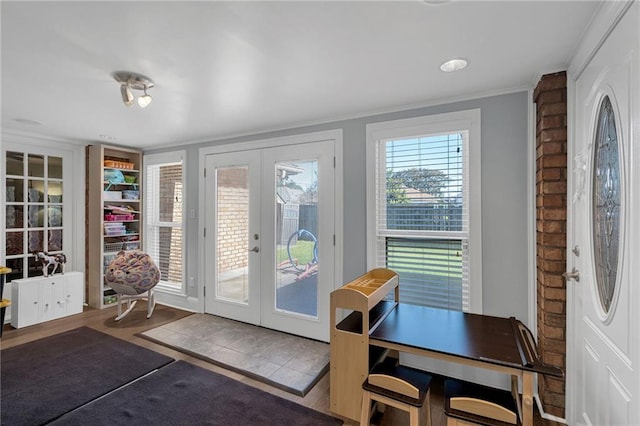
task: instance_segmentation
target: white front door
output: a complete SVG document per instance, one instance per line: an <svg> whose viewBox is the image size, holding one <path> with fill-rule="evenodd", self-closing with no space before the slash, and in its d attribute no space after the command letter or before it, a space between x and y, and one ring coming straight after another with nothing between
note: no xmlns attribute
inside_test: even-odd
<svg viewBox="0 0 640 426"><path fill-rule="evenodd" d="M628 10L576 79L574 87L575 133L570 140L568 166L570 184L568 194L568 268L574 279L568 283L569 350L567 375L568 419L570 424L603 425L640 425L640 286L638 280L640 269L640 75L640 4L636 2Z"/></svg>
<svg viewBox="0 0 640 426"><path fill-rule="evenodd" d="M335 258L334 235L335 222L334 141L324 141L209 155L206 156L205 205L207 235L205 239L206 258L205 311L230 318L320 340L328 340L329 293L333 290L335 279Z"/></svg>

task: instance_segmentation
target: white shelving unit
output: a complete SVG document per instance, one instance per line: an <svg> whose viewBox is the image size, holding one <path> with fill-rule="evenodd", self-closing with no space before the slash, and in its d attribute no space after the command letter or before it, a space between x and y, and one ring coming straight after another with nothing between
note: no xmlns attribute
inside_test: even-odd
<svg viewBox="0 0 640 426"><path fill-rule="evenodd" d="M92 145L87 147L87 265L86 263L88 304L93 307L102 308L115 304L117 299L114 291L103 283L104 269L119 251L141 249L142 239L142 173L140 172L142 164L142 155L140 151L119 147L103 145Z"/></svg>

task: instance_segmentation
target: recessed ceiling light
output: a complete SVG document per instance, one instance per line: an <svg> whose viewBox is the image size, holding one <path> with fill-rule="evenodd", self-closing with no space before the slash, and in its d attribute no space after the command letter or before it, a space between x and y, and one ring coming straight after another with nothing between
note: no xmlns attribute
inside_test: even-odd
<svg viewBox="0 0 640 426"><path fill-rule="evenodd" d="M462 59L452 59L441 64L440 67L441 71L446 72L452 72L460 70L466 67L468 63L467 62L466 60Z"/></svg>
<svg viewBox="0 0 640 426"><path fill-rule="evenodd" d="M447 3L448 3L452 0L423 0L424 3L431 5L439 5Z"/></svg>
<svg viewBox="0 0 640 426"><path fill-rule="evenodd" d="M15 121L22 124L37 126L41 126L44 124L43 123L38 121L24 118L17 118L13 121Z"/></svg>
<svg viewBox="0 0 640 426"><path fill-rule="evenodd" d="M109 141L113 141L117 140L117 137L109 135L103 134L99 134L101 135L98 135L101 139Z"/></svg>

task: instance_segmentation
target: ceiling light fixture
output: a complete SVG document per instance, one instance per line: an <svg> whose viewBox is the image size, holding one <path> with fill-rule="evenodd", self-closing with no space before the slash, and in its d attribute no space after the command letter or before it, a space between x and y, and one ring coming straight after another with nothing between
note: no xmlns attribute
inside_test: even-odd
<svg viewBox="0 0 640 426"><path fill-rule="evenodd" d="M423 2L429 5L440 5L445 4L450 2L452 0L423 0Z"/></svg>
<svg viewBox="0 0 640 426"><path fill-rule="evenodd" d="M452 59L441 64L440 66L440 70L444 72L452 72L456 71L461 70L467 66L467 61L463 59Z"/></svg>
<svg viewBox="0 0 640 426"><path fill-rule="evenodd" d="M147 77L136 73L124 71L117 71L112 74L115 80L119 82L121 85L120 89L123 103L127 106L132 106L134 101L134 96L132 90L140 90L144 92L144 94L138 98L138 105L143 108L149 105L153 98L147 93L147 89L154 87L153 81Z"/></svg>
<svg viewBox="0 0 640 426"><path fill-rule="evenodd" d="M123 83L121 86L121 92L123 103L127 106L132 106L133 104L134 97L130 87L128 83Z"/></svg>
<svg viewBox="0 0 640 426"><path fill-rule="evenodd" d="M151 96L147 94L147 89L145 86L144 91L144 95L139 97L138 100L138 105L142 108L144 108L150 104L152 100Z"/></svg>

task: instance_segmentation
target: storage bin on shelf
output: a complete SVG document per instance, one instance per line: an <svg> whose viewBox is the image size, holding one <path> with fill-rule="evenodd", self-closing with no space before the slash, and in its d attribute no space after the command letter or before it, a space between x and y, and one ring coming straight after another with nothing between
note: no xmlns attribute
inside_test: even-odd
<svg viewBox="0 0 640 426"><path fill-rule="evenodd" d="M116 236L123 235L127 233L126 227L123 225L120 225L116 226L105 226L104 235L108 237L111 236Z"/></svg>
<svg viewBox="0 0 640 426"><path fill-rule="evenodd" d="M104 160L104 167L117 168L129 170L133 170L134 168L134 164L129 162L122 161L108 160Z"/></svg>
<svg viewBox="0 0 640 426"><path fill-rule="evenodd" d="M133 220L135 215L131 214L107 214L103 217L105 221L118 221Z"/></svg>
<svg viewBox="0 0 640 426"><path fill-rule="evenodd" d="M131 242L127 242L123 243L123 250L135 250L139 248L139 241L129 241Z"/></svg>
<svg viewBox="0 0 640 426"><path fill-rule="evenodd" d="M103 295L103 302L105 305L112 304L117 302L117 296L116 292L112 289L108 289L107 291L106 289Z"/></svg>
<svg viewBox="0 0 640 426"><path fill-rule="evenodd" d="M121 191L104 191L103 195L103 199L106 200L121 200L123 195Z"/></svg>
<svg viewBox="0 0 640 426"><path fill-rule="evenodd" d="M122 199L129 200L138 200L139 198L139 194L140 194L139 190L123 190L122 193Z"/></svg>
<svg viewBox="0 0 640 426"><path fill-rule="evenodd" d="M107 243L104 243L104 252L117 252L123 249L123 243L121 242L111 242Z"/></svg>

